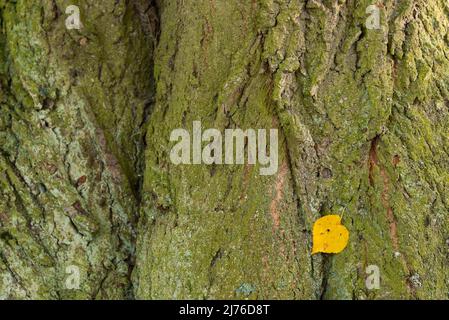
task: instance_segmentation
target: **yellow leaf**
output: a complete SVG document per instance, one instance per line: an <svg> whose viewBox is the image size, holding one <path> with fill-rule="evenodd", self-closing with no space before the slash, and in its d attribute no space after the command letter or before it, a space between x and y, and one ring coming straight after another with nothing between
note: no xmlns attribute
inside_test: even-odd
<svg viewBox="0 0 449 320"><path fill-rule="evenodd" d="M337 215L327 215L317 220L314 225L313 230L313 247L312 254L319 253L319 252L326 253L339 253L344 250L348 243L349 237L349 232L346 227L341 224L341 217Z"/></svg>

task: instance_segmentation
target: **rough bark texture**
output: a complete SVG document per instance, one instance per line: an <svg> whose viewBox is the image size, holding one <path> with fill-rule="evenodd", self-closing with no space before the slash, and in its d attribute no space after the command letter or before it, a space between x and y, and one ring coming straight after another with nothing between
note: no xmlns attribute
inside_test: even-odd
<svg viewBox="0 0 449 320"><path fill-rule="evenodd" d="M375 0L382 13L381 30L366 29L366 10L373 0L162 0L0 1L0 298L127 298L150 299L165 298L408 299L449 299L449 3L445 0ZM279 170L275 176L259 176L259 166L172 165L169 158L171 130L183 127L190 131L195 120L201 120L203 128L280 129ZM311 229L316 218L329 213L343 214L351 242L342 254L311 256ZM64 10L70 3L80 6L83 29L66 31ZM381 290L365 289L365 267L376 264L381 270ZM79 291L65 288L66 266L77 265L82 271Z"/></svg>
<svg viewBox="0 0 449 320"><path fill-rule="evenodd" d="M121 298L131 294L130 275L134 259L135 222L137 215L143 132L146 110L150 104L152 95L151 62L153 43L150 30L145 29L138 10L145 2L103 1L79 1L84 28L81 32L65 30L65 9L72 1L25 1L0 1L2 22L1 47L0 179L1 183L0 210L1 230L0 235L0 298ZM81 290L65 290L66 266L77 265L81 272Z"/></svg>

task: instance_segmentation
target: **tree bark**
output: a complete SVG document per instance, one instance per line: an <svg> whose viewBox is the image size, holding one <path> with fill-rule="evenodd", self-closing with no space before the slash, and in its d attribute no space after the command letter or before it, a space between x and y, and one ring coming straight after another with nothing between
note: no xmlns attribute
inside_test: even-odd
<svg viewBox="0 0 449 320"><path fill-rule="evenodd" d="M1 58L0 167L1 194L0 201L1 240L0 245L0 298L116 298L133 297L130 276L134 262L135 224L137 217L141 176L144 126L153 94L152 69L151 59L154 42L144 1L81 1L76 3L80 7L83 27L80 31L65 28L67 1L1 1ZM66 267L75 266L80 270L80 290L66 289Z"/></svg>
<svg viewBox="0 0 449 320"><path fill-rule="evenodd" d="M449 3L445 0L385 0L374 2L381 14L380 29L367 28L367 9L373 0L254 0L130 0L124 1L0 0L0 298L39 299L224 299L449 299L449 44ZM174 165L170 160L170 132L181 127L192 132L192 122L200 120L204 129L279 129L279 169L274 176L260 176L259 165ZM341 253L311 255L313 223L326 214L340 214L351 235L348 247ZM80 6L82 30L65 29L65 8L71 4ZM381 282L378 291L366 288L367 266L379 266ZM80 289L67 288L67 268L72 265L80 269Z"/></svg>

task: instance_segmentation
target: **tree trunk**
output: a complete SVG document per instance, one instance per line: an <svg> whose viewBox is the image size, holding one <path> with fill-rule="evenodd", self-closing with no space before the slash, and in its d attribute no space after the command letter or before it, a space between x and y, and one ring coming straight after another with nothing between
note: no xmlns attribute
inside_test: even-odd
<svg viewBox="0 0 449 320"><path fill-rule="evenodd" d="M449 39L449 5L447 0L384 0L373 3L380 13L380 28L369 26L371 0L295 0L291 1L181 0L76 0L0 1L0 298L181 299L247 298L252 299L449 299ZM260 175L260 165L174 165L170 160L172 131L182 127L192 134L193 121L201 121L202 129L279 129L279 169L273 176ZM326 214L340 214L351 236L347 247L341 254L311 254L313 223ZM65 9L72 4L81 8L81 30L67 30ZM373 265L380 269L380 288L372 291L366 287L367 267ZM79 272L79 289L67 284Z"/></svg>

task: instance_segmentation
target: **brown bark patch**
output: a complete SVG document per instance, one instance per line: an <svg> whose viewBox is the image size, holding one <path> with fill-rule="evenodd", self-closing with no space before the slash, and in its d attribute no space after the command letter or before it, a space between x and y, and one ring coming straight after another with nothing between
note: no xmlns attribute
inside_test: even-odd
<svg viewBox="0 0 449 320"><path fill-rule="evenodd" d="M379 140L379 136L377 136L372 140L369 155L369 164L368 162L369 168L369 181L371 186L375 185L374 184L374 167L378 165L377 148Z"/></svg>
<svg viewBox="0 0 449 320"><path fill-rule="evenodd" d="M396 220L394 216L393 210L390 204L389 203L389 179L388 174L384 168L381 168L381 175L383 179L383 184L384 186L382 194L382 203L384 207L387 211L387 218L390 228L390 236L392 240L394 250L398 251L399 247L397 231L397 224Z"/></svg>
<svg viewBox="0 0 449 320"><path fill-rule="evenodd" d="M273 221L273 225L274 229L278 229L280 225L280 214L278 206L283 197L283 190L285 183L285 179L287 172L287 164L284 160L284 162L281 167L277 177L275 188L276 193L274 198L271 203L270 208L271 218L272 216Z"/></svg>
<svg viewBox="0 0 449 320"><path fill-rule="evenodd" d="M0 212L0 222L1 224L5 224L9 222L9 218L8 217L4 212Z"/></svg>

